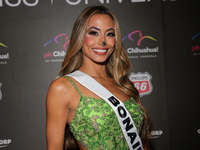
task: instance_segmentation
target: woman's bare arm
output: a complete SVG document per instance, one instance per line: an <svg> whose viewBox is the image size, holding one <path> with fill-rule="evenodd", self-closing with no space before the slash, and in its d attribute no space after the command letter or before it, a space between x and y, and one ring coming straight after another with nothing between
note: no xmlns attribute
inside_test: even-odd
<svg viewBox="0 0 200 150"><path fill-rule="evenodd" d="M66 79L60 78L52 82L50 86L47 94L46 103L46 132L47 146L47 150L63 150L64 145L64 141L65 129L68 118L68 114L70 103L70 102L67 97L68 90L67 89L67 83Z"/></svg>

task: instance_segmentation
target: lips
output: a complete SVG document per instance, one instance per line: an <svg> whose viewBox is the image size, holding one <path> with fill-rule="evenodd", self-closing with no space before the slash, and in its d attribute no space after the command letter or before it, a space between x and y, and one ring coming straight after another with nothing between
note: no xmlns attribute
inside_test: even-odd
<svg viewBox="0 0 200 150"><path fill-rule="evenodd" d="M103 53L107 51L107 49L93 49L93 51Z"/></svg>
<svg viewBox="0 0 200 150"><path fill-rule="evenodd" d="M100 55L106 55L108 50L109 49L103 48L95 48L91 49L93 50L95 54Z"/></svg>

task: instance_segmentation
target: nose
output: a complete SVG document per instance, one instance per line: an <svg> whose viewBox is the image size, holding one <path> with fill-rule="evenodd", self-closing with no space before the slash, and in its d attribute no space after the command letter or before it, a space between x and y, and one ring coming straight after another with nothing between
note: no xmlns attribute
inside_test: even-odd
<svg viewBox="0 0 200 150"><path fill-rule="evenodd" d="M106 46L107 44L105 36L101 36L99 39L98 44L102 46Z"/></svg>
<svg viewBox="0 0 200 150"><path fill-rule="evenodd" d="M108 44L104 41L102 41L102 45L106 46L104 45Z"/></svg>

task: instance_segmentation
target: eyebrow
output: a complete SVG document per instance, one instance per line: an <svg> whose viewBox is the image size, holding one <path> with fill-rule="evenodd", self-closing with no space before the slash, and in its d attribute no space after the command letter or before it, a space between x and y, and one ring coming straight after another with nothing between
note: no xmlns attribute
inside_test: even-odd
<svg viewBox="0 0 200 150"><path fill-rule="evenodd" d="M87 29L91 29L100 30L100 28L92 26L93 27L87 27ZM109 31L114 30L115 32L115 29L114 28L110 28L105 31Z"/></svg>

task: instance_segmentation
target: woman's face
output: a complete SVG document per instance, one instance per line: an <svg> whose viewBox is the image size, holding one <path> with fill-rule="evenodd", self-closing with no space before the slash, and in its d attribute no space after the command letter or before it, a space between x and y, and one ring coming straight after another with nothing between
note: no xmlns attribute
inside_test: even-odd
<svg viewBox="0 0 200 150"><path fill-rule="evenodd" d="M97 63L102 63L106 61L107 60L114 50L115 42L115 28L114 23L110 16L109 15L95 14L90 18L88 22L87 29L85 37L84 42L82 49L83 55L83 61L89 61Z"/></svg>

